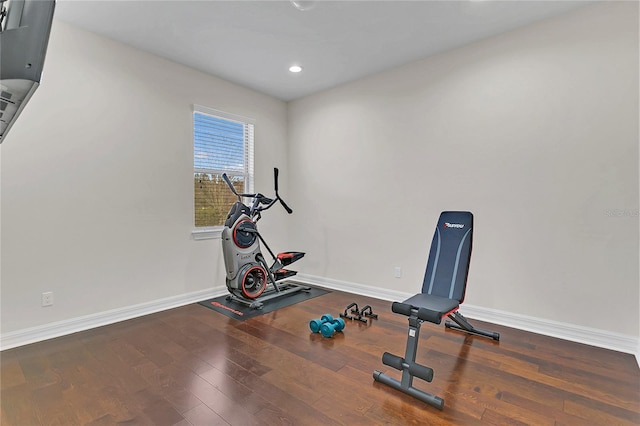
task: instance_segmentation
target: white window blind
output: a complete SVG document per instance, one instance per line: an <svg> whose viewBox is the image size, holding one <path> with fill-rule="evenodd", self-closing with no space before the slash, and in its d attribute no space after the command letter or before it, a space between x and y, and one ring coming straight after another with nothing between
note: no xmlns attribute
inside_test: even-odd
<svg viewBox="0 0 640 426"><path fill-rule="evenodd" d="M226 173L239 193L253 192L253 153L254 125L253 120L199 106L194 106L193 120L194 126L194 207L195 215L194 220L195 228L218 227L223 225L230 207L237 199L232 193L222 178L222 174Z"/></svg>

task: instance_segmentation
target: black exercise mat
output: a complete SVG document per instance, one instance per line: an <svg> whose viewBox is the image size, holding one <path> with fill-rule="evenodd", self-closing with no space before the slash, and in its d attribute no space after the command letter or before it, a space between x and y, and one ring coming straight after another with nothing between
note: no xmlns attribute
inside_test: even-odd
<svg viewBox="0 0 640 426"><path fill-rule="evenodd" d="M225 295L199 302L199 304L229 317L240 321L251 318L289 306L307 300L323 295L331 291L304 285L310 289L308 290L285 295L270 300L264 301L264 305L262 309L255 309L233 300L227 300L227 295Z"/></svg>

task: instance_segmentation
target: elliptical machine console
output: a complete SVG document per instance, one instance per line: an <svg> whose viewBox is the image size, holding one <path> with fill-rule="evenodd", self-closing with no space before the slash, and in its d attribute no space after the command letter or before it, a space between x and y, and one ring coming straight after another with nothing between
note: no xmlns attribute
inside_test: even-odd
<svg viewBox="0 0 640 426"><path fill-rule="evenodd" d="M306 254L301 252L287 252L279 253L276 257L257 229L257 223L261 216L261 212L270 208L278 202L289 214L293 212L278 194L278 169L274 167L274 178L275 198L269 198L260 193L250 194L238 194L225 172L222 176L230 189L238 199L231 208L227 216L222 233L222 244L226 273L226 285L230 293L227 299L236 301L258 310L263 307L264 301L301 291L309 291L309 287L300 286L290 282L277 283L298 273L297 272L283 268L301 258ZM272 257L273 263L269 266L261 251L261 242ZM251 199L250 207L242 202L242 197Z"/></svg>

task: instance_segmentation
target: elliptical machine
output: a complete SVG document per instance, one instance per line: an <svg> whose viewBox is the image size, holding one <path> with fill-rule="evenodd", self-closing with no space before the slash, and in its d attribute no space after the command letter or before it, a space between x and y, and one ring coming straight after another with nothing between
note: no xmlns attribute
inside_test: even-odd
<svg viewBox="0 0 640 426"><path fill-rule="evenodd" d="M302 258L306 254L302 252L285 252L275 255L258 231L257 224L262 212L270 208L278 201L289 214L293 212L278 194L278 168L274 168L274 176L275 198L269 198L260 193L250 194L239 194L225 172L222 176L232 192L239 198L231 208L227 216L222 233L222 244L226 273L226 285L230 293L226 300L233 300L255 309L262 309L265 301L301 291L309 292L310 288L289 282L277 283L282 280L297 275L296 271L284 269L284 267ZM261 252L260 241L274 260L269 267ZM242 197L251 198L251 205L247 206L242 201ZM269 283L272 288L268 289Z"/></svg>

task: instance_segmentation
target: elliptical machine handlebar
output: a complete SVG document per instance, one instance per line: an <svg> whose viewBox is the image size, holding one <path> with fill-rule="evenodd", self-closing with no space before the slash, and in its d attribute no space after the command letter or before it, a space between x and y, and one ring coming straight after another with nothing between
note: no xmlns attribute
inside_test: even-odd
<svg viewBox="0 0 640 426"><path fill-rule="evenodd" d="M263 195L259 193L247 194L249 193L238 193L226 173L222 173L222 177L234 195L238 196L238 201L242 201L241 198L243 197L252 198L257 198L260 203L265 204L272 204L273 200L268 198Z"/></svg>
<svg viewBox="0 0 640 426"><path fill-rule="evenodd" d="M241 197L244 196L251 197L254 195L244 194L238 194L226 173L222 173L222 177L232 192L232 193L238 197L238 201L241 201Z"/></svg>
<svg viewBox="0 0 640 426"><path fill-rule="evenodd" d="M284 201L279 195L278 192L278 180L279 170L278 168L274 168L274 183L276 198L287 212L289 214L293 213L293 211Z"/></svg>
<svg viewBox="0 0 640 426"><path fill-rule="evenodd" d="M251 198L259 202L252 207L252 212L258 212L269 209L277 200L290 215L293 211L278 194L278 178L279 172L278 168L274 168L274 185L276 197L271 199L259 193L250 194L242 193L238 193L226 173L222 173L222 177L234 195L238 196L238 201L242 201L242 197ZM263 207L258 205L260 204L267 204Z"/></svg>

